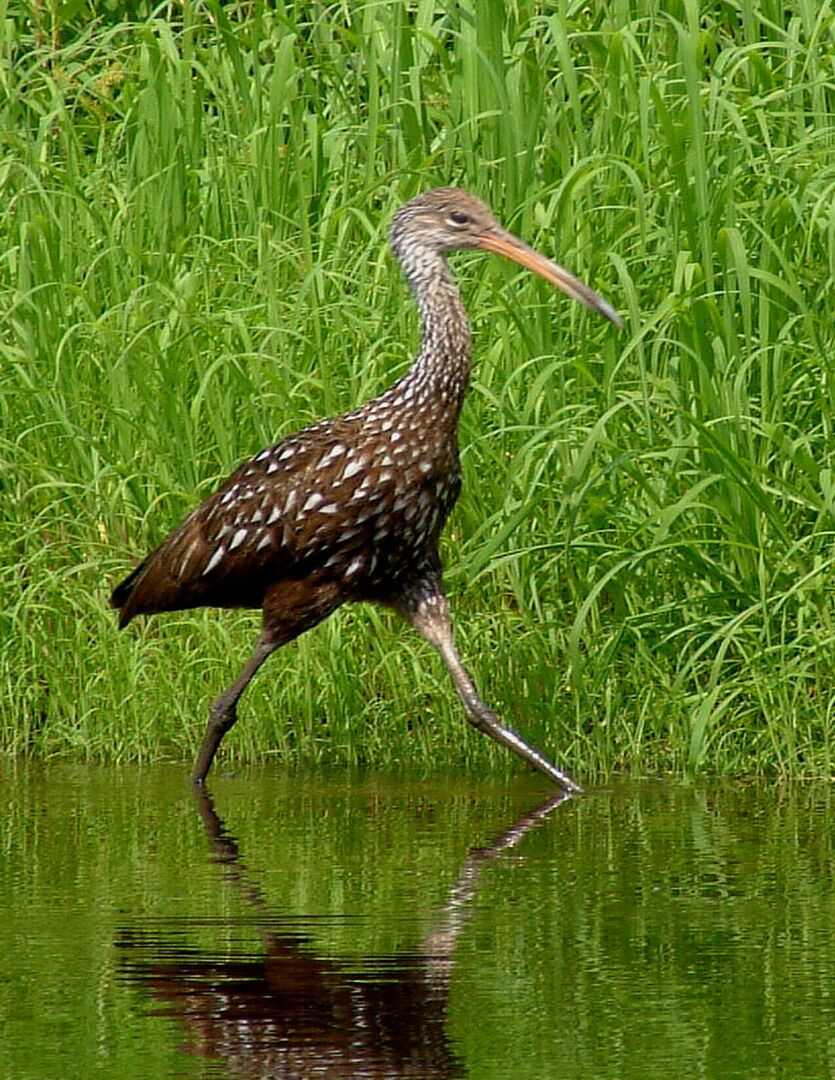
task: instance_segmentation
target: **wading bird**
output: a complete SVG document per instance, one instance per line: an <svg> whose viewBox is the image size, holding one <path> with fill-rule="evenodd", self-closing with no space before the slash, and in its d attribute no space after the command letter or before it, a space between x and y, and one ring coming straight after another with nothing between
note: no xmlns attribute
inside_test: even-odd
<svg viewBox="0 0 835 1080"><path fill-rule="evenodd" d="M421 349L408 372L381 395L350 413L317 423L261 451L240 466L219 489L190 514L111 594L122 628L136 616L205 606L263 609L262 629L257 645L236 680L211 705L207 729L192 774L192 782L203 783L222 738L235 722L238 701L255 673L275 650L315 626L346 601L370 601L396 610L437 649L448 670L470 723L508 748L570 793L583 788L504 724L481 699L454 646L437 542L461 489L457 426L470 372L471 343L467 316L445 258L449 251L474 248L500 254L533 271L620 327L615 309L589 287L503 229L480 199L455 188L440 188L417 196L396 211L389 239L420 309Z"/></svg>

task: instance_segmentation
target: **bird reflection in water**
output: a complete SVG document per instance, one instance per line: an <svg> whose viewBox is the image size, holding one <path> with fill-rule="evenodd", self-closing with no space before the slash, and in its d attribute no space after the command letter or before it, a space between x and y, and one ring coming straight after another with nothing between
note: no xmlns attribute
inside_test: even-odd
<svg viewBox="0 0 835 1080"><path fill-rule="evenodd" d="M522 837L570 797L561 791L521 818L486 846L471 848L441 910L417 949L392 955L337 957L318 955L311 935L297 930L300 921L272 914L254 875L241 860L237 841L225 828L206 789L195 789L195 798L216 859L254 912L240 920L156 920L150 925L122 929L118 937L120 978L148 990L156 1003L151 1012L174 1019L185 1033L182 1050L199 1058L215 1061L223 1076L303 1078L313 1077L380 1078L418 1077L428 1080L465 1076L465 1068L446 1031L446 1011L452 972L454 946L467 920L484 866L518 844ZM227 932L256 925L263 937L263 952L248 956L204 951L185 941L187 932L209 926Z"/></svg>

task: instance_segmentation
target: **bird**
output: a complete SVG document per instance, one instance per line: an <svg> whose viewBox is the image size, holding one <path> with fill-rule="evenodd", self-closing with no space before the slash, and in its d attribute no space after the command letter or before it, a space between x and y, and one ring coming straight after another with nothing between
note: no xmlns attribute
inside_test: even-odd
<svg viewBox="0 0 835 1080"><path fill-rule="evenodd" d="M317 422L259 451L242 464L113 589L110 602L124 628L137 616L204 607L262 609L261 635L237 677L211 704L206 731L191 774L193 784L203 785L222 739L236 722L238 702L253 677L273 653L325 619L346 602L369 602L395 611L439 652L470 724L510 750L571 795L583 792L582 786L514 731L482 700L456 649L437 544L462 487L457 425L470 377L472 348L468 318L446 256L456 250L476 250L499 254L530 270L620 328L623 323L612 306L586 284L500 226L485 202L460 188L442 187L418 194L394 212L388 240L417 304L420 327L420 347L409 369L381 394L350 412Z"/></svg>

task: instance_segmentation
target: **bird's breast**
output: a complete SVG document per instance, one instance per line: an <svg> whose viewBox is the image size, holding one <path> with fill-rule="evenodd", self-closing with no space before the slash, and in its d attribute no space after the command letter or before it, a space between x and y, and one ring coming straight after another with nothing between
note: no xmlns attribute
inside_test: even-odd
<svg viewBox="0 0 835 1080"><path fill-rule="evenodd" d="M460 473L456 448L451 447L440 453L396 439L370 442L347 453L341 470L324 477L321 487L309 493L294 522L294 541L299 558L320 567L361 593L382 586L393 587L437 547L438 538L460 491Z"/></svg>

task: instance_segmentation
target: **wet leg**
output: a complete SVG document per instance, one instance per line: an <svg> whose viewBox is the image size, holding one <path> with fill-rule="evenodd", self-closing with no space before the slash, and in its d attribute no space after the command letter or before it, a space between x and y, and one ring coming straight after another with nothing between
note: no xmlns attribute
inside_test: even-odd
<svg viewBox="0 0 835 1080"><path fill-rule="evenodd" d="M468 719L473 726L509 749L568 792L579 793L584 789L567 774L555 766L514 731L503 724L498 717L480 698L471 677L463 665L454 645L447 601L439 586L430 589L425 586L419 590L406 594L394 605L425 639L437 649L451 677Z"/></svg>
<svg viewBox="0 0 835 1080"><path fill-rule="evenodd" d="M274 640L268 634L263 634L239 676L212 704L209 711L209 720L202 744L191 777L192 784L202 784L205 779L221 741L237 720L236 709L238 701L251 680L263 664L281 643Z"/></svg>
<svg viewBox="0 0 835 1080"><path fill-rule="evenodd" d="M210 709L208 725L191 777L192 783L199 784L204 781L222 739L236 721L236 709L239 700L251 680L271 654L320 622L339 606L341 598L337 584L331 581L322 583L312 578L298 580L280 581L268 589L264 600L262 631L259 641L237 679L215 700Z"/></svg>

